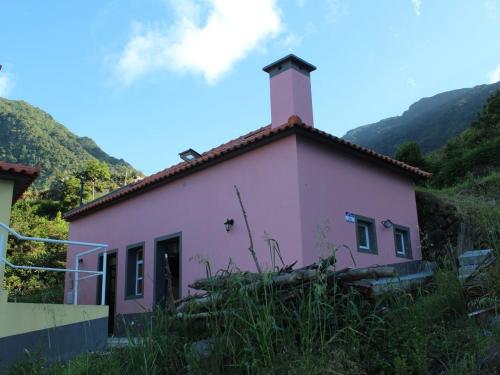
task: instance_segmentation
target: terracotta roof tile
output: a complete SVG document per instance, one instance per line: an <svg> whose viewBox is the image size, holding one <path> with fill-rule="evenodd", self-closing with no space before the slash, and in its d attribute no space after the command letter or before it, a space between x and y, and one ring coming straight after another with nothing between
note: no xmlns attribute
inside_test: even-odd
<svg viewBox="0 0 500 375"><path fill-rule="evenodd" d="M194 169L198 167L208 166L210 161L214 161L239 150L281 134L285 135L288 132L299 131L302 133L317 137L334 145L338 145L342 146L348 150L363 154L386 163L401 170L419 177L429 178L431 174L366 148L357 145L302 123L301 119L297 116L291 116L287 124L274 128L269 125L256 130L228 142L212 149L204 153L197 159L187 162L182 162L114 191L87 204L67 212L64 217L70 220L106 206L114 202L144 191L175 176Z"/></svg>
<svg viewBox="0 0 500 375"><path fill-rule="evenodd" d="M13 203L15 203L29 187L33 182L40 174L40 166L29 166L18 164L11 163L0 161L0 178L7 178L14 181L14 186Z"/></svg>

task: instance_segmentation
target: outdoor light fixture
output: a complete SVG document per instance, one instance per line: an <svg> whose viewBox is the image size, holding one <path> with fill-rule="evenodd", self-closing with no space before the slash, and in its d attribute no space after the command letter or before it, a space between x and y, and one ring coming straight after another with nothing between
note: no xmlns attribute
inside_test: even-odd
<svg viewBox="0 0 500 375"><path fill-rule="evenodd" d="M234 224L234 220L228 218L224 224L226 231L229 232L233 226Z"/></svg>
<svg viewBox="0 0 500 375"><path fill-rule="evenodd" d="M390 219L386 219L381 222L384 227L388 229L392 227L393 227L393 223Z"/></svg>

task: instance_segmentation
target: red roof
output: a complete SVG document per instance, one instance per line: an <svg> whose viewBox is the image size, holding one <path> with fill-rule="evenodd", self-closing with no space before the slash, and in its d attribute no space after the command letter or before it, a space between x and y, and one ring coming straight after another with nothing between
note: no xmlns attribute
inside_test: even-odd
<svg viewBox="0 0 500 375"><path fill-rule="evenodd" d="M64 218L71 220L149 190L155 187L168 182L173 179L209 166L245 151L273 141L293 133L300 134L320 141L334 147L341 148L345 150L383 164L396 170L417 177L429 178L431 174L422 170L342 139L302 123L301 119L297 116L291 116L287 124L274 128L269 125L256 130L203 153L200 158L187 162L182 162L110 193L91 202L66 213Z"/></svg>
<svg viewBox="0 0 500 375"><path fill-rule="evenodd" d="M40 174L40 166L28 166L0 161L0 179L6 179L14 181L14 186L13 199L12 203L15 203L29 187L33 182Z"/></svg>

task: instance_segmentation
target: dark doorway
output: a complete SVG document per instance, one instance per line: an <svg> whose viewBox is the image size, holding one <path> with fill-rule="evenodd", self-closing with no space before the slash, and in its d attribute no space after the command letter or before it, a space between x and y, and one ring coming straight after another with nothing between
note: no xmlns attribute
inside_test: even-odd
<svg viewBox="0 0 500 375"><path fill-rule="evenodd" d="M116 309L116 291L117 269L117 253L108 253L107 260L106 282L105 297L105 304L109 306L108 329L108 334L113 335L115 313ZM97 304L101 304L102 288L102 276L99 276L97 286ZM102 271L103 265L103 257L102 253L99 257L99 262L98 267L99 271Z"/></svg>
<svg viewBox="0 0 500 375"><path fill-rule="evenodd" d="M179 299L181 295L181 235L174 235L157 239L155 242L155 304L162 306L170 299Z"/></svg>

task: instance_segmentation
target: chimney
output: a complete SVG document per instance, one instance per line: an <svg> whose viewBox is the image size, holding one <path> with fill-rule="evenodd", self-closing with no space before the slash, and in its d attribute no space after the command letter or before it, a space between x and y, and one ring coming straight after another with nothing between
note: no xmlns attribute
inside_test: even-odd
<svg viewBox="0 0 500 375"><path fill-rule="evenodd" d="M271 107L272 127L274 128L287 123L290 116L295 115L299 116L305 124L313 126L312 96L311 91L310 72L316 70L316 67L294 55L291 54L263 68L265 72L269 73L270 81Z"/></svg>

